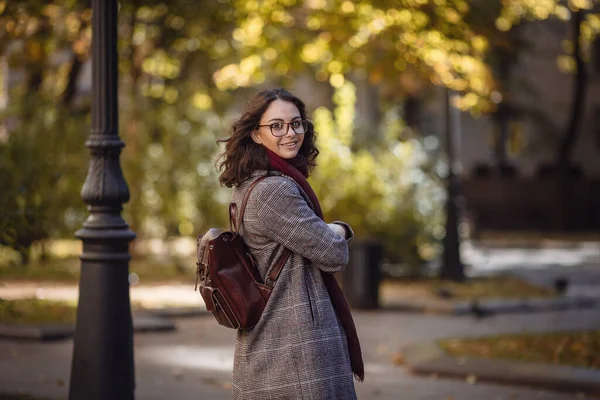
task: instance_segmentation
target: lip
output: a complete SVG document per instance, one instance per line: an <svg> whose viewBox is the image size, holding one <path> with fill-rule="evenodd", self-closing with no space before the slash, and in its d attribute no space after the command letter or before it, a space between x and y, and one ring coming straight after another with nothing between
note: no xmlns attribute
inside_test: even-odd
<svg viewBox="0 0 600 400"><path fill-rule="evenodd" d="M293 144L295 147L298 143L298 141L291 141L293 142L289 142L280 144L280 146L289 147L290 147L289 145ZM292 145L291 147L293 147Z"/></svg>

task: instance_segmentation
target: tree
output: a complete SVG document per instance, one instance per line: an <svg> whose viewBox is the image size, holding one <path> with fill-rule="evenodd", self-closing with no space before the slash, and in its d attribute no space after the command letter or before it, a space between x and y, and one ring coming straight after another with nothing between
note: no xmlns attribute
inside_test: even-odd
<svg viewBox="0 0 600 400"><path fill-rule="evenodd" d="M310 177L311 184L320 197L323 210L327 220L345 220L352 226L357 237L378 239L384 247L386 262L396 265L402 263L410 266L411 275L418 275L423 261L433 258L439 245L439 232L442 225L442 208L443 190L439 180L425 172L427 160L418 140L399 141L397 132L402 129L402 124L393 113L387 113L385 134L381 142L369 149L352 146L356 139L354 119L356 96L356 88L351 82L345 82L340 88L336 88L333 99L335 106L333 112L323 107L318 108L314 114L315 130L319 133L318 142L320 153L314 175Z"/></svg>
<svg viewBox="0 0 600 400"><path fill-rule="evenodd" d="M166 4L147 1L125 2L120 12L121 92L126 94L120 108L123 136L127 144L123 160L132 194L132 203L126 208L135 228L157 228L160 235L188 233L224 220L225 212L211 212L222 199L215 175L206 176L205 160L211 159L216 151L216 136L223 127L213 109L224 95L209 95L211 74L194 65L214 62L213 45L228 25L223 23L228 11L214 2L194 3L183 1ZM53 228L34 231L23 244L25 253L32 242L57 234L70 234L83 215L78 193L83 182L81 173L62 173L60 180L70 188L67 201L61 201L53 189L40 184L46 174L61 173L59 166L62 159L74 160L73 165L86 165L82 142L88 136L89 94L76 87L90 51L90 4L67 0L52 1L0 2L0 53L8 58L11 70L25 75L11 90L9 108L4 116L17 124L8 125L8 142L0 144L3 150L19 154L11 164L5 163L2 172L16 181L28 170L31 181L27 193L44 201L34 219L39 226ZM3 217L2 224L11 227L11 238L3 238L3 243L17 244L16 233L33 229L33 220ZM2 193L2 201L18 198L19 185ZM49 147L78 142L76 147L50 153ZM40 154L44 157L23 157L27 153ZM22 142L26 132L30 141ZM72 121L73 129L65 129ZM13 206L3 210L16 210Z"/></svg>
<svg viewBox="0 0 600 400"><path fill-rule="evenodd" d="M557 158L557 162L561 170L567 170L570 163L570 158L576 141L577 135L580 129L581 119L585 106L585 99L587 83L587 75L584 62L581 39L581 32L584 10L580 8L574 12L571 24L572 26L573 44L573 56L575 63L575 73L573 85L573 99L571 105L569 121L564 134L562 142L558 150Z"/></svg>
<svg viewBox="0 0 600 400"><path fill-rule="evenodd" d="M231 46L239 49L240 60L227 65L214 74L216 86L224 90L253 85L288 74L295 76L304 72L313 74L318 81L328 81L333 87L340 87L349 76L354 75L361 79L367 79L373 84L385 84L384 94L397 99L399 93L408 93L430 82L447 86L463 94L457 104L465 109L480 111L488 109L490 105L488 98L493 85L489 69L483 60L489 43L483 35L479 35L465 22L471 7L464 0L434 1L403 0L398 2L374 1L309 0L305 1L273 0L266 2L233 0L232 4L240 21L239 26L232 33Z"/></svg>
<svg viewBox="0 0 600 400"><path fill-rule="evenodd" d="M455 104L476 114L495 109L489 97L498 86L488 60L491 51L511 40L498 34L510 29L506 22L514 23L539 9L523 0L523 12L515 17L513 1L506 1L492 9L487 2L469 2L462 0L364 0L356 2L337 0L228 0L191 2L183 0L164 2L137 0L122 3L119 15L120 91L120 134L127 144L122 157L123 169L130 187L131 203L125 206L125 216L135 231L150 236L188 235L225 222L228 193L219 188L212 162L218 150L215 144L216 137L227 134L231 113L253 85L285 83L305 74L340 91L350 79L372 85L387 103L380 115L396 115L403 95L415 97L432 85L446 86L461 94ZM51 134L54 140L68 139L71 144L87 138L86 119L89 115L89 96L76 86L88 59L91 34L89 5L75 0L0 2L0 53L8 57L12 67L25 72L26 78L11 91L11 111L23 127L44 126L37 134ZM382 141L391 148L399 141L398 129L390 142L385 135L378 140L354 140L358 129L334 129L352 136L348 149L378 153ZM59 216L50 225L68 232L65 215L78 215L79 209L68 202L61 202L52 213ZM84 165L84 151L69 149L57 156L73 160L73 165ZM60 123L42 124L53 114L74 121L70 130L61 131ZM83 181L75 172L64 173L70 188L80 186ZM42 175L57 166L33 159ZM51 200L56 193L41 193L43 185L33 191ZM20 165L14 164L6 172L16 177ZM360 153L353 153L359 164L368 158ZM582 22L582 35L594 24ZM345 192L350 202L357 194L350 190ZM390 224L398 215L386 214ZM417 238L418 222L410 235ZM17 185L2 200L14 195ZM489 29L496 19L498 29ZM11 137L18 131L9 128ZM43 99L43 104L30 99Z"/></svg>
<svg viewBox="0 0 600 400"><path fill-rule="evenodd" d="M563 71L574 73L573 86L573 97L570 108L568 122L556 153L556 165L564 176L570 164L570 158L580 131L581 117L584 109L587 84L586 61L589 60L592 44L600 32L600 16L598 12L599 0L569 0L565 6L560 0L545 0L542 4L525 0L504 0L504 7L496 22L497 27L503 31L507 31L525 20L544 20L550 18L556 18L570 24L571 28L570 42L572 42L570 54L563 55L557 61Z"/></svg>
<svg viewBox="0 0 600 400"><path fill-rule="evenodd" d="M85 126L86 116L77 112L72 103L72 94L62 97L57 107L56 103L63 95L64 88L72 87L78 76L69 66L72 62L62 64L56 63L49 57L52 52L59 52L61 48L77 48L76 42L83 39L88 19L83 8L76 6L75 2L65 2L72 8L68 11L35 1L20 3L0 1L0 54L7 58L10 69L23 73L25 79L10 89L8 106L1 114L8 137L0 143L0 173L3 186L0 201L3 205L0 215L1 225L5 228L0 239L1 243L13 247L20 253L22 263L26 264L29 259L29 248L34 242L65 233L71 223L81 215L82 205L76 200L80 185L72 180L84 177L80 166L85 162L82 154L83 138L80 131ZM64 18L66 22L62 24L57 23ZM55 24L65 29L56 29Z"/></svg>

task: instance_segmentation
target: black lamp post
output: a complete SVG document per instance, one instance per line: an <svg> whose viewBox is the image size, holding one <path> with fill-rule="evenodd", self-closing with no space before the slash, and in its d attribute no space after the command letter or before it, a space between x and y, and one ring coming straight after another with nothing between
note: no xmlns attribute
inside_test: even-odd
<svg viewBox="0 0 600 400"><path fill-rule="evenodd" d="M465 279L464 270L460 255L460 238L458 230L459 218L459 207L458 202L460 198L459 185L459 181L456 172L455 136L460 128L459 124L460 112L457 108L452 106L452 92L446 88L445 98L446 112L446 149L448 161L447 191L445 236L443 240L443 262L441 270L440 277L457 281L461 281Z"/></svg>
<svg viewBox="0 0 600 400"><path fill-rule="evenodd" d="M93 81L92 130L86 145L90 150L91 157L87 177L82 190L82 198L89 207L90 215L76 235L83 243L82 263L69 396L69 400L134 400L133 330L129 296L128 265L130 258L128 247L135 235L121 216L122 204L129 200L129 191L120 167L119 156L124 144L119 137L118 128L117 79L117 0L92 0L92 64Z"/></svg>

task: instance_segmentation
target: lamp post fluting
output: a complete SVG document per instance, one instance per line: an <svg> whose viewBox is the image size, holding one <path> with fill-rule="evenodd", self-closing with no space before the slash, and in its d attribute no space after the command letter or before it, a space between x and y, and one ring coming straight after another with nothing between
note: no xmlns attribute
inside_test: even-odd
<svg viewBox="0 0 600 400"><path fill-rule="evenodd" d="M119 157L124 144L119 138L118 125L117 6L117 0L92 0L92 129L86 145L90 150L90 160L88 172L82 191L82 198L88 206L89 216L76 235L83 243L80 283L69 394L69 400L134 400L134 389L133 329L129 293L129 243L135 238L135 234L121 216L122 204L129 200L129 191L120 166Z"/></svg>

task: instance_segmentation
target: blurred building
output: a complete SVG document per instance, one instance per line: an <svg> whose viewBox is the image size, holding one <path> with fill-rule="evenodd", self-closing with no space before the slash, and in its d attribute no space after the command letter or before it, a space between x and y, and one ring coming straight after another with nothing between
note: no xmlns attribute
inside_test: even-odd
<svg viewBox="0 0 600 400"><path fill-rule="evenodd" d="M581 113L580 131L572 153L568 182L560 181L555 165L561 141L567 129L572 102L574 75L561 69L561 56L565 54L563 42L569 35L569 25L558 21L544 21L525 24L520 31L531 47L521 52L518 62L511 71L509 92L510 98L501 100L509 105L509 111L503 116L505 125L504 157L499 159L497 146L502 130L497 115L475 118L467 113L461 113L458 155L462 168L462 186L466 214L475 228L480 231L542 231L550 232L579 231L600 231L600 55L598 41L587 65L588 78L585 105ZM442 92L436 100L428 104L420 119L423 132L444 132Z"/></svg>

